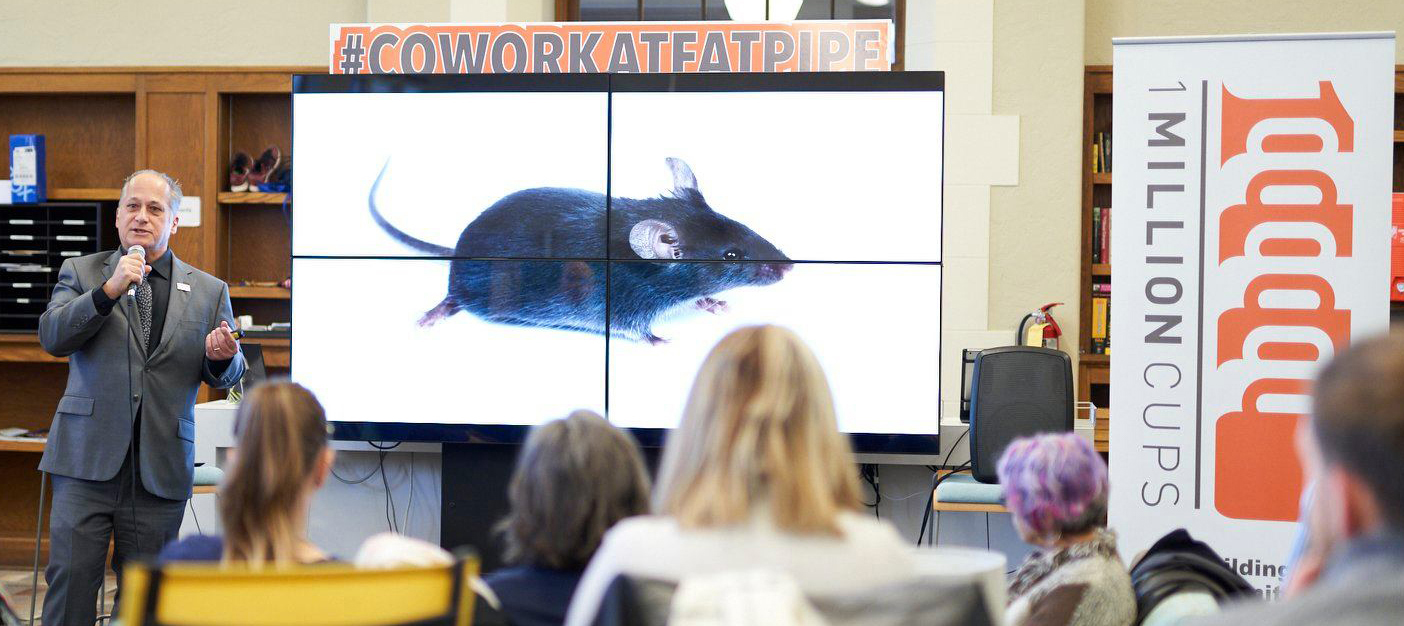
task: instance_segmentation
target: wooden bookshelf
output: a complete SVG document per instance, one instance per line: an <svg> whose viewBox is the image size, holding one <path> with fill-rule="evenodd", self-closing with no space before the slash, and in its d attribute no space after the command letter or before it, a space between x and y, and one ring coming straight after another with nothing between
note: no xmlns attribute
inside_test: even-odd
<svg viewBox="0 0 1404 626"><path fill-rule="evenodd" d="M108 201L115 202L120 200L121 190L118 186L113 188L50 188L48 192L48 200L53 201Z"/></svg>
<svg viewBox="0 0 1404 626"><path fill-rule="evenodd" d="M0 451L9 452L18 452L41 453L45 450L46 439L39 439L4 438L0 440Z"/></svg>
<svg viewBox="0 0 1404 626"><path fill-rule="evenodd" d="M1094 264L1094 209L1111 207L1112 172L1095 172L1089 153L1098 133L1111 134L1112 100L1112 75L1110 66L1088 66L1084 74L1084 113L1082 155L1082 218L1081 275L1079 299L1080 320L1079 325L1081 342L1078 361L1079 401L1093 401L1099 408L1098 432L1093 442L1098 452L1107 453L1109 444L1109 414L1105 410L1109 402L1109 354L1092 354L1092 287L1094 283L1111 282L1111 267L1108 258Z"/></svg>
<svg viewBox="0 0 1404 626"><path fill-rule="evenodd" d="M290 300L290 289L279 287L245 286L230 286L230 298L237 298L285 300Z"/></svg>
<svg viewBox="0 0 1404 626"><path fill-rule="evenodd" d="M219 203L224 204L274 204L281 205L287 200L288 193L261 192L220 192L217 197Z"/></svg>
<svg viewBox="0 0 1404 626"><path fill-rule="evenodd" d="M46 135L50 200L101 202L115 210L124 178L139 167L162 170L181 181L186 195L203 198L201 227L182 225L170 246L181 259L230 283L282 281L290 275L290 238L286 203L289 193L229 193L227 167L234 153L242 150L255 157L270 145L280 146L286 160L291 158L291 76L296 73L325 73L325 67L147 67L139 68L0 68L0 134L37 133ZM0 427L48 428L68 375L67 359L46 354L34 333L0 333ZM38 456L42 443L0 441L0 566L28 566L33 556L35 509L39 489ZM258 324L290 320L290 300L286 288L230 288L236 314L252 314ZM245 339L263 346L270 374L283 374L290 363L289 339ZM200 401L224 396L202 387Z"/></svg>

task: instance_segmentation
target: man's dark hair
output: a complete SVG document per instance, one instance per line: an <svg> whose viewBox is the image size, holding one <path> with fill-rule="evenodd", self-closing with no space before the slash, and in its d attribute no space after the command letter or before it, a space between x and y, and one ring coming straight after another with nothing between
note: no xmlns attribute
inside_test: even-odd
<svg viewBox="0 0 1404 626"><path fill-rule="evenodd" d="M566 418L550 421L534 429L520 452L508 489L510 512L496 527L505 541L505 558L510 563L566 570L583 569L598 548L605 532L621 519L648 512L649 484L640 453L633 438L591 411L576 411Z"/></svg>
<svg viewBox="0 0 1404 626"><path fill-rule="evenodd" d="M1404 529L1404 463L1404 335L1397 330L1391 334L1369 339L1352 346L1333 360L1320 374L1314 391L1313 412L1314 435L1325 460L1342 466L1361 479L1377 499L1386 523L1396 529Z"/></svg>

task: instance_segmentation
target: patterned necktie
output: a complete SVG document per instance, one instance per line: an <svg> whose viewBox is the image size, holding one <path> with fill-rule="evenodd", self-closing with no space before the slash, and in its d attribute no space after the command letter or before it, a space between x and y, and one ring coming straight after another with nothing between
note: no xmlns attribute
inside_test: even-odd
<svg viewBox="0 0 1404 626"><path fill-rule="evenodd" d="M152 291L149 277L136 287L136 301L144 345L149 351L150 345L150 338L152 323L152 310L153 306Z"/></svg>

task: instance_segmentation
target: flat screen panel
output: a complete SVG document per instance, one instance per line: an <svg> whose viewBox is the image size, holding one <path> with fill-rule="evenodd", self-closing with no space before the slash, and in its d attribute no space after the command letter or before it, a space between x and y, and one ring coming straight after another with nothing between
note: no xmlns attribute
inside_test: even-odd
<svg viewBox="0 0 1404 626"><path fill-rule="evenodd" d="M618 425L641 428L671 428L676 426L698 368L712 348L724 335L741 326L775 323L793 330L810 346L825 371L834 399L840 430L847 433L938 434L941 266L933 264L875 264L799 263L775 284L761 287L742 287L720 292L708 306L680 307L651 329L661 342L638 341L624 334L611 334L609 369L610 420ZM618 269L639 267L684 273L722 270L714 266L730 265L726 271L750 271L755 264L613 262L611 272L612 302L628 300L620 284L633 279L631 272Z"/></svg>
<svg viewBox="0 0 1404 626"><path fill-rule="evenodd" d="M601 334L511 324L511 316L519 315L530 292L548 280L574 286L562 291L574 295L576 311L600 311L594 319L583 313L577 321L602 327L603 289L592 292L587 277L592 270L583 262L535 261L453 261L430 259L324 259L294 258L294 379L315 392L334 421L365 422L529 425L582 408L604 412L604 338ZM483 290L483 308L444 315L436 309L446 297L450 277L455 271L472 274Z"/></svg>
<svg viewBox="0 0 1404 626"><path fill-rule="evenodd" d="M607 94L579 92L539 93L405 93L299 94L294 99L297 192L292 253L297 256L477 256L519 258L603 257L604 194L606 185ZM544 213L572 212L577 219L563 229L535 228L540 222L492 218L503 207L533 207Z"/></svg>
<svg viewBox="0 0 1404 626"><path fill-rule="evenodd" d="M614 93L611 160L612 232L627 232L628 220L655 217L676 226L694 225L697 233L677 232L682 259L721 260L728 250L741 258L834 261L940 262L941 253L942 195L939 183L942 171L941 126L943 95L941 91L836 91L814 92L679 91ZM638 258L638 251L616 236L611 239L611 258Z"/></svg>

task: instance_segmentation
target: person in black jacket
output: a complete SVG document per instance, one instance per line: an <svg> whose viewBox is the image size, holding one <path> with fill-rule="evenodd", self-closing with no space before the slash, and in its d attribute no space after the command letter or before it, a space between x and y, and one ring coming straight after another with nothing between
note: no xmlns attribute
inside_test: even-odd
<svg viewBox="0 0 1404 626"><path fill-rule="evenodd" d="M581 574L598 547L605 532L619 520L648 512L649 483L639 450L631 437L591 411L577 411L568 417L548 422L534 429L520 453L509 487L510 513L497 527L506 543L506 559L512 566L488 574L484 579L500 600L502 611L513 626L561 625Z"/></svg>

